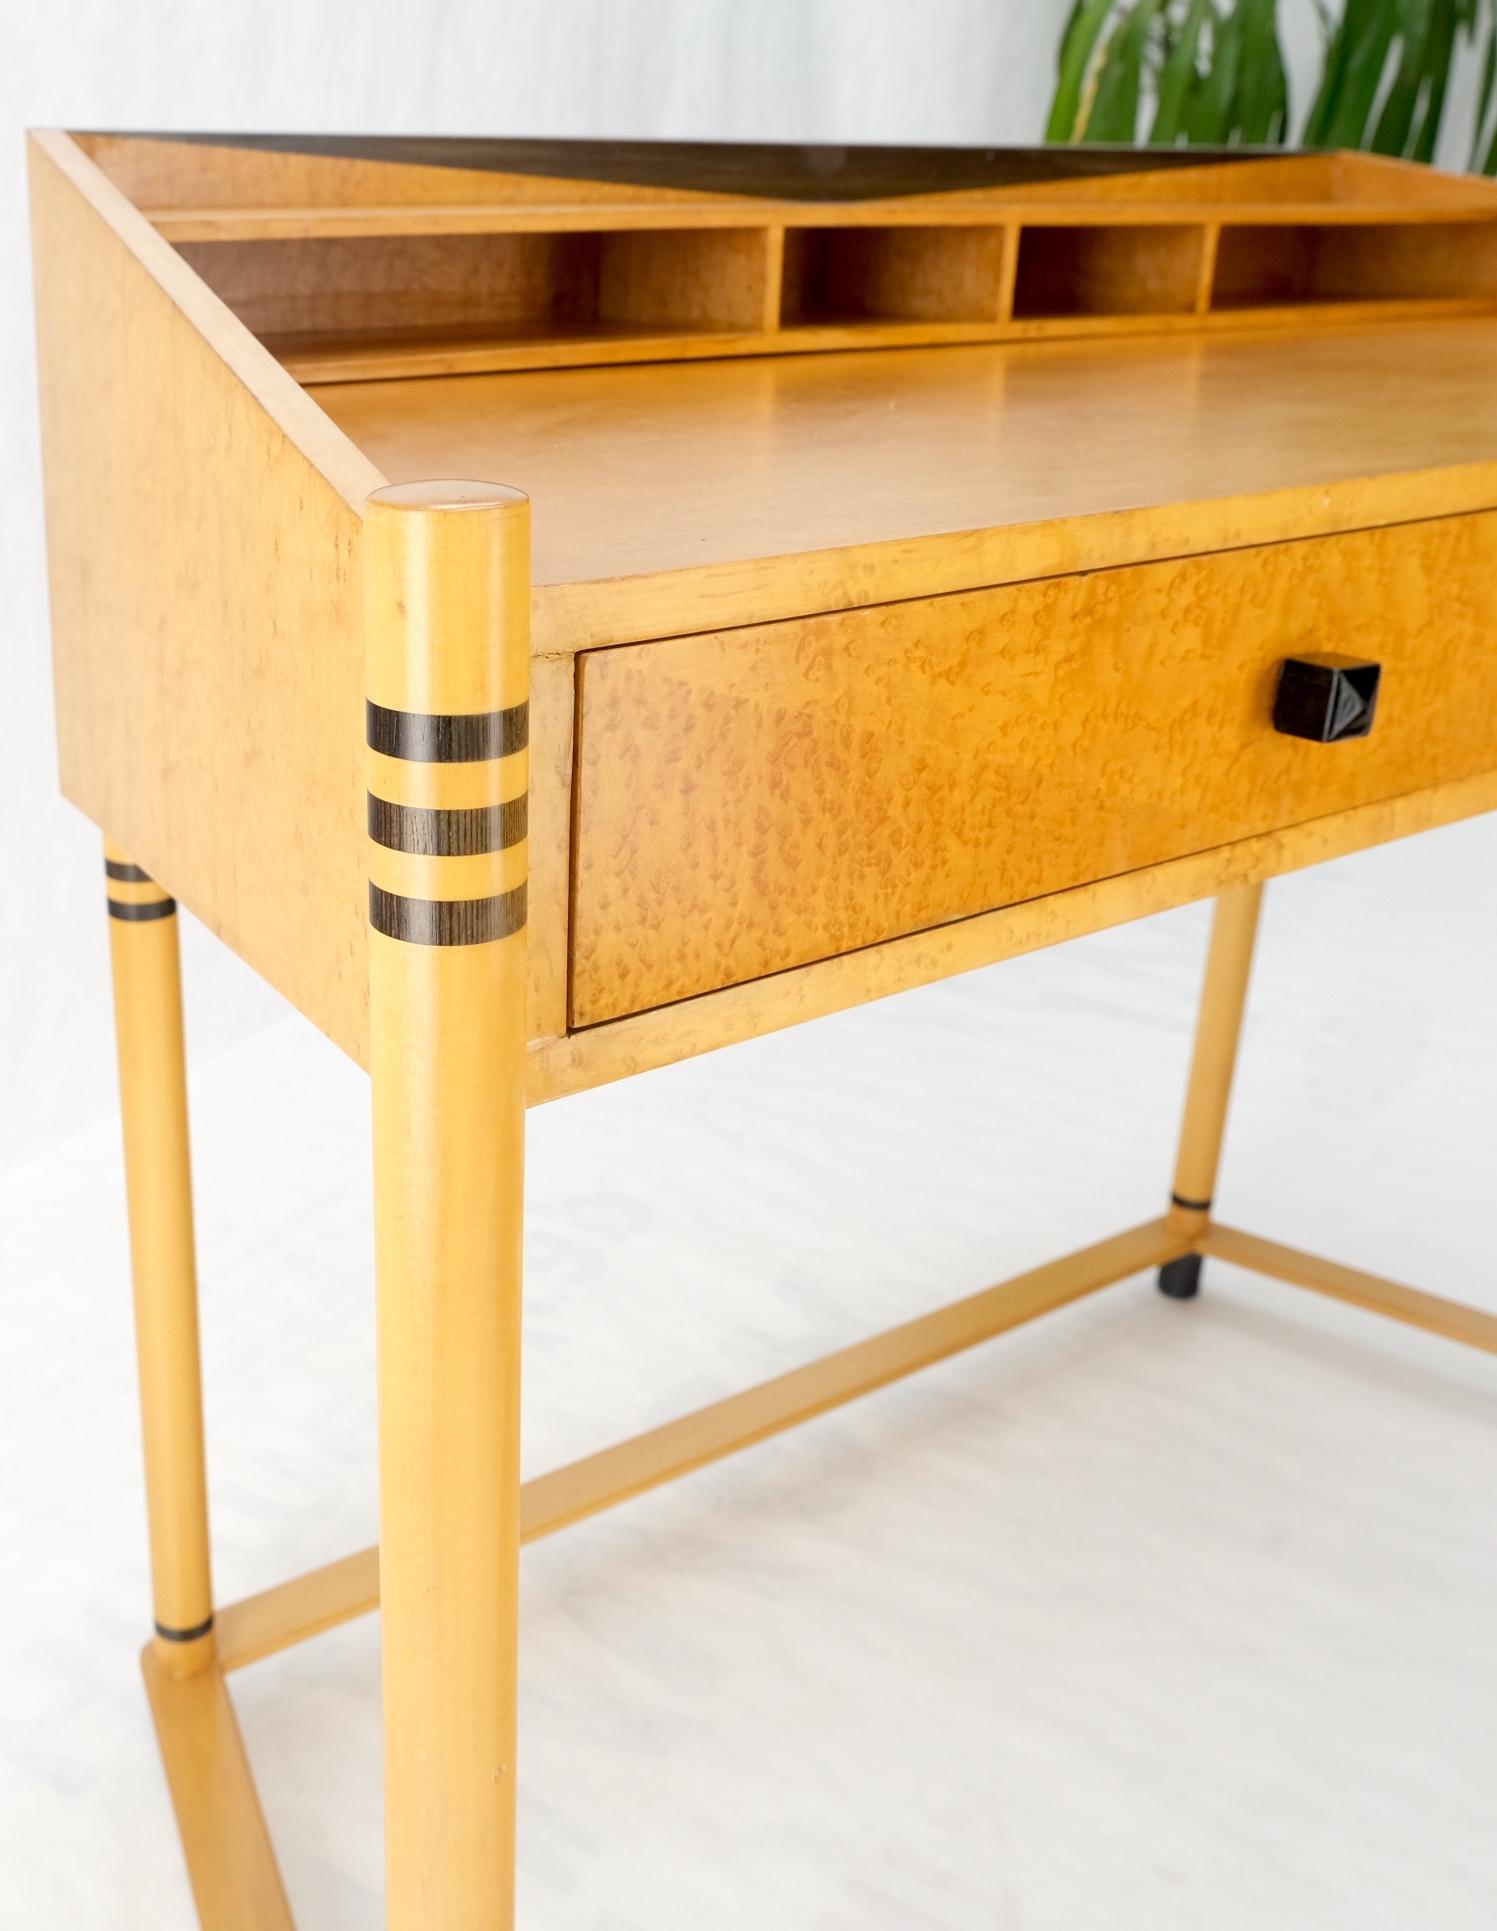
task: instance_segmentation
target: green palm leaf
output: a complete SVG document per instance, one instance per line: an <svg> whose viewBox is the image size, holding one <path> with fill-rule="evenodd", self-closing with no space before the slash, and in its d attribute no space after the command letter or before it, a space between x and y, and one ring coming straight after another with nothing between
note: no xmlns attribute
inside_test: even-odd
<svg viewBox="0 0 1497 1931"><path fill-rule="evenodd" d="M1245 144L1262 145L1282 139L1288 112L1287 75L1278 35L1277 0L1243 0L1235 17L1240 19L1242 41L1239 57L1238 104L1235 134Z"/></svg>
<svg viewBox="0 0 1497 1931"><path fill-rule="evenodd" d="M1199 70L1205 51L1206 29L1216 20L1211 0L1191 0L1190 8L1175 36L1160 71L1155 112L1148 138L1152 145L1174 145L1185 130L1186 113L1198 79Z"/></svg>
<svg viewBox="0 0 1497 1931"><path fill-rule="evenodd" d="M1150 49L1150 30L1164 0L1137 0L1122 13L1104 49L1098 69L1094 93L1082 128L1082 138L1097 142L1129 143L1136 137L1145 61Z"/></svg>
<svg viewBox="0 0 1497 1931"><path fill-rule="evenodd" d="M1487 128L1497 70L1497 17L1493 18L1487 29L1478 90L1470 156L1467 167L1475 168L1480 165L1483 135Z"/></svg>
<svg viewBox="0 0 1497 1931"><path fill-rule="evenodd" d="M1442 6L1438 0L1399 0L1396 9L1400 45L1396 70L1367 144L1373 152L1397 156L1405 155L1412 134L1414 119L1430 81L1429 60L1438 18L1453 13L1448 0Z"/></svg>
<svg viewBox="0 0 1497 1931"><path fill-rule="evenodd" d="M1083 92L1094 52L1113 9L1114 0L1075 0L1060 48L1057 87L1046 131L1046 141L1066 141L1081 138L1079 126Z"/></svg>
<svg viewBox="0 0 1497 1931"><path fill-rule="evenodd" d="M1297 135L1293 135L1287 73L1280 36L1278 0L1073 0L1063 35L1046 138L1056 140L1273 146L1295 138L1302 147L1360 148L1428 163L1435 155L1453 80L1465 58L1478 64L1469 167L1497 173L1497 0L1313 0L1326 33L1319 80Z"/></svg>
<svg viewBox="0 0 1497 1931"><path fill-rule="evenodd" d="M1236 122L1236 101L1243 46L1242 10L1240 6L1218 20L1213 37L1211 62L1196 91L1187 114L1186 124L1187 142L1197 145L1223 145L1230 141Z"/></svg>

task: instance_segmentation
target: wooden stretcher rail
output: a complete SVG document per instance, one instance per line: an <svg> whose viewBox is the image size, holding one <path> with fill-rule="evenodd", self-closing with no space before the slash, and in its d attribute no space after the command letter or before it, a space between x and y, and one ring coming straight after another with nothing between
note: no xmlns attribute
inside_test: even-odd
<svg viewBox="0 0 1497 1931"><path fill-rule="evenodd" d="M177 1678L162 1668L151 1646L143 1656L143 1671L199 1917L213 1931L295 1931L291 1911L222 1671L212 1667Z"/></svg>
<svg viewBox="0 0 1497 1931"><path fill-rule="evenodd" d="M521 1488L521 1540L529 1543L730 1455L1119 1281L1168 1261L1189 1249L1189 1239L1163 1218L1097 1243L527 1482ZM218 1659L223 1670L232 1671L379 1606L378 1549L370 1548L229 1606L217 1615Z"/></svg>
<svg viewBox="0 0 1497 1931"><path fill-rule="evenodd" d="M1497 1316L1223 1225L1210 1225L1198 1244L1203 1253L1486 1352L1497 1354Z"/></svg>
<svg viewBox="0 0 1497 1931"><path fill-rule="evenodd" d="M1497 1353L1497 1317L1229 1227L1213 1224L1194 1238L1165 1218L1134 1228L525 1483L522 1490L522 1541L532 1542L696 1470L1123 1279L1194 1250L1398 1320L1486 1352ZM230 1672L379 1607L378 1549L370 1547L224 1608L217 1617L219 1666Z"/></svg>

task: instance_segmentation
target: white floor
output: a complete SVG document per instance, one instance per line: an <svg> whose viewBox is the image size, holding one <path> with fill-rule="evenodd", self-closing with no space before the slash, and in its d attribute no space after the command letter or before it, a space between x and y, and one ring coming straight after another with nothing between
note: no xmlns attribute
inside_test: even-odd
<svg viewBox="0 0 1497 1931"><path fill-rule="evenodd" d="M1497 1894L1497 1362L1213 1264L1197 1305L1168 1304L1142 1279L526 1553L524 1579L522 1926L533 1931L1360 1931L1491 1931ZM532 1117L526 1452L534 1471L1161 1209L1206 921L1201 907L541 1111ZM6 1350L0 1361L0 1927L185 1931L192 1914L135 1667L146 1602L117 1139L110 1121L0 1182ZM1496 1308L1497 820L1285 880L1272 890L1220 1205L1223 1218ZM194 1074L219 1594L229 1598L373 1539L375 1512L364 1082L300 1022L289 1021ZM237 1698L292 1894L306 1931L380 1924L377 1623L365 1621L236 1677Z"/></svg>

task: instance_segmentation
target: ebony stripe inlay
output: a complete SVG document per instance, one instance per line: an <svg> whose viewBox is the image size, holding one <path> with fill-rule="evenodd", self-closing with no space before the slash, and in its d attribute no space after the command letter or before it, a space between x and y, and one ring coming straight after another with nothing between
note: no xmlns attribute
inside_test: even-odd
<svg viewBox="0 0 1497 1931"><path fill-rule="evenodd" d="M173 898L168 897L161 900L142 903L130 903L108 899L108 912L111 917L128 922L147 922L162 919L176 913L177 905Z"/></svg>
<svg viewBox="0 0 1497 1931"><path fill-rule="evenodd" d="M1187 1199L1172 1191L1171 1200L1174 1205L1185 1210L1191 1211L1208 1212L1213 1204L1211 1199L1199 1200Z"/></svg>
<svg viewBox="0 0 1497 1931"><path fill-rule="evenodd" d="M497 759L525 749L528 744L528 705L522 704L496 712L461 714L424 714L390 709L368 701L366 707L368 745L375 751L394 758L421 763L467 763Z"/></svg>
<svg viewBox="0 0 1497 1931"><path fill-rule="evenodd" d="M508 849L527 837L528 795L493 805L464 808L433 808L409 806L368 795L368 829L371 840L387 848L415 855L435 857L478 855Z"/></svg>
<svg viewBox="0 0 1497 1931"><path fill-rule="evenodd" d="M375 930L391 938L417 944L444 946L484 943L508 937L521 930L526 923L526 888L523 883L499 895L477 899L447 900L414 899L394 894L370 882L370 922Z"/></svg>
<svg viewBox="0 0 1497 1931"><path fill-rule="evenodd" d="M136 864L106 859L103 863L107 878L118 882L141 883L153 883L151 876Z"/></svg>
<svg viewBox="0 0 1497 1931"><path fill-rule="evenodd" d="M185 1629L177 1629L164 1625L158 1621L154 1626L157 1635L165 1641L176 1643L184 1643L194 1641L208 1634L214 1626L214 1619L211 1615L199 1625Z"/></svg>

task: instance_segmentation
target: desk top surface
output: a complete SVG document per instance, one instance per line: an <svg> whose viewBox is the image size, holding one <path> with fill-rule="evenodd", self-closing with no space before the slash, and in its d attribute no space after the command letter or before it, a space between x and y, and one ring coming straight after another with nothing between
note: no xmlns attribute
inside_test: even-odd
<svg viewBox="0 0 1497 1931"><path fill-rule="evenodd" d="M958 347L328 385L312 390L322 408L393 481L451 475L517 483L534 498L538 650L562 650L996 582L1497 505L1497 319L1342 328L1301 338L1271 333L1152 337L1126 342Z"/></svg>

